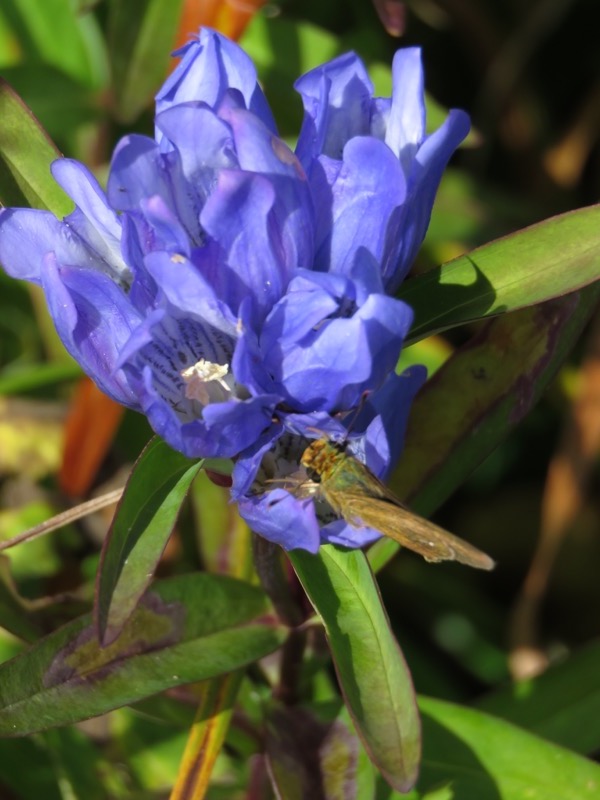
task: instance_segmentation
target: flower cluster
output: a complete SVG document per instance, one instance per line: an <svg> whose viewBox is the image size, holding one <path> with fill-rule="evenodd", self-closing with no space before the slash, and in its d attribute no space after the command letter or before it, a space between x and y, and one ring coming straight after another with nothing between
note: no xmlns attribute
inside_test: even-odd
<svg viewBox="0 0 600 800"><path fill-rule="evenodd" d="M398 457L410 401L425 377L418 367L398 377L394 370L412 318L410 308L391 296L409 269L424 236L443 168L468 130L468 117L452 110L443 126L431 136L425 134L422 66L418 49L399 50L393 62L393 97L377 99L363 64L355 54L344 55L306 74L296 84L304 105L304 119L295 153L280 139L251 61L239 47L213 31L206 30L176 54L182 59L157 96L154 138L131 134L120 142L113 156L106 193L82 164L65 158L53 162L53 176L74 201L75 210L61 221L46 211L8 208L0 213L0 260L9 275L41 284L62 342L87 373L115 400L146 415L157 434L189 457L235 457L232 493L253 529L287 548L317 549L322 540L360 546L379 534L317 517L314 500L299 497L275 481L294 472L308 440L325 434L335 439L350 437L350 448L380 477Z"/></svg>

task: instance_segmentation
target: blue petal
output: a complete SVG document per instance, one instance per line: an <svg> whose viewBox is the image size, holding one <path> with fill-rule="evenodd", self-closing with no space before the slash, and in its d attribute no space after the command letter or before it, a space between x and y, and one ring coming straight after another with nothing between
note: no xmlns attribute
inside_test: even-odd
<svg viewBox="0 0 600 800"><path fill-rule="evenodd" d="M259 116L268 127L275 132L275 124L267 102L257 82L256 72L251 60L237 45L218 33L207 28L202 28L199 36L174 54L183 58L156 96L157 113L173 105L191 101L201 101L212 107L219 106L223 96L229 89L237 89L243 97L247 108Z"/></svg>
<svg viewBox="0 0 600 800"><path fill-rule="evenodd" d="M107 185L107 196L112 207L121 211L138 209L141 201L149 196L158 195L171 205L169 200L172 196L172 178L171 171L175 158L174 154L163 154L155 140L142 135L132 134L121 138L113 153Z"/></svg>
<svg viewBox="0 0 600 800"><path fill-rule="evenodd" d="M295 88L302 96L305 113L296 151L306 170L310 171L312 159L322 154L339 160L346 142L353 137L369 133L370 105L373 87L362 61L353 53L348 53L310 71L296 81Z"/></svg>
<svg viewBox="0 0 600 800"><path fill-rule="evenodd" d="M285 430L307 439L316 439L325 437L337 442L345 442L348 436L348 431L344 424L337 418L331 416L326 412L320 412L318 411L305 414L293 413L286 413L281 415ZM350 417L351 423L354 419Z"/></svg>
<svg viewBox="0 0 600 800"><path fill-rule="evenodd" d="M257 117L245 111L233 110L223 116L229 121L234 138L236 151L241 169L250 172L259 172L267 175L275 190L275 200L271 214L273 227L280 232L281 246L284 252L283 260L292 267L312 267L314 250L315 222L312 197L306 176L298 159L283 141L271 133Z"/></svg>
<svg viewBox="0 0 600 800"><path fill-rule="evenodd" d="M177 309L164 307L147 314L121 349L118 365L125 373L131 385L137 393L141 407L155 431L165 438L173 447L191 457L231 457L252 444L264 430L270 426L273 410L279 397L263 395L245 400L240 400L232 394L235 387L232 381L222 388L214 384L217 393L205 401L187 393L187 385L183 375L186 369L202 359L214 364L227 365L231 358L234 340L197 315L180 315Z"/></svg>
<svg viewBox="0 0 600 800"><path fill-rule="evenodd" d="M231 129L229 125L217 116L216 112L203 104L187 103L174 106L157 115L156 120L157 127L162 131L176 149L180 158L183 177L200 199L201 205L212 190L217 170L239 167Z"/></svg>
<svg viewBox="0 0 600 800"><path fill-rule="evenodd" d="M232 476L231 498L237 501L249 494L258 472L264 455L271 450L283 432L282 425L274 421L270 427L266 430L250 445L243 451L235 463Z"/></svg>
<svg viewBox="0 0 600 800"><path fill-rule="evenodd" d="M251 529L270 541L280 545L286 550L301 549L316 553L321 543L320 531L312 499L297 499L283 489L275 489L257 497L246 497L239 500L239 511Z"/></svg>
<svg viewBox="0 0 600 800"><path fill-rule="evenodd" d="M468 115L458 110L451 110L444 124L422 144L412 164L409 180L408 197L400 215L395 220L396 229L389 237L390 244L382 263L382 272L386 288L389 293L395 292L412 265L423 240L428 226L435 197L443 172L450 158L460 143L468 133L470 124Z"/></svg>
<svg viewBox="0 0 600 800"><path fill-rule="evenodd" d="M109 206L103 191L97 181L87 168L74 160L62 158L53 162L51 169L55 179L76 203L76 209L63 220L86 244L96 256L95 266L110 275L114 280L126 283L130 280L130 273L122 257L120 245L121 235L121 225L115 213Z"/></svg>
<svg viewBox="0 0 600 800"><path fill-rule="evenodd" d="M141 201L140 208L148 225L147 232L151 232L152 244L145 243L146 252L158 250L189 256L191 251L189 239L185 229L160 197L155 195Z"/></svg>
<svg viewBox="0 0 600 800"><path fill-rule="evenodd" d="M359 404L363 393L378 388L397 362L403 338L411 322L412 314L407 306L384 296L372 296L352 319L337 319L327 322L311 336L307 336L285 354L281 362L279 379L282 393L294 407L300 410L324 410L331 411L353 408ZM274 372L278 365L268 358L266 368Z"/></svg>
<svg viewBox="0 0 600 800"><path fill-rule="evenodd" d="M185 179L179 155L176 151L162 152L157 144L145 137L133 135L123 138L114 152L108 182L108 195L111 205L118 210L138 212L148 198L159 197L180 221L193 244L201 244L204 238L198 220L202 202L195 188L191 187Z"/></svg>
<svg viewBox="0 0 600 800"><path fill-rule="evenodd" d="M321 530L321 537L322 543L327 543L334 544L356 549L364 547L381 538L382 535L380 531L369 527L355 527L351 525L343 520L337 520L324 526Z"/></svg>
<svg viewBox="0 0 600 800"><path fill-rule="evenodd" d="M395 54L392 67L393 81L392 102L385 137L385 142L399 159L406 173L425 135L425 118L424 79L420 48L413 47L399 50Z"/></svg>
<svg viewBox="0 0 600 800"><path fill-rule="evenodd" d="M116 370L119 351L140 321L140 317L132 307L123 291L113 282L101 273L65 267L61 268L53 254L47 254L42 269L42 283L50 313L65 347L100 388L115 400L133 408L139 408L135 395L124 375Z"/></svg>
<svg viewBox="0 0 600 800"><path fill-rule="evenodd" d="M318 226L315 262L318 268L345 274L350 273L358 251L364 248L380 263L383 258L388 237L388 221L398 207L404 203L407 189L405 176L397 159L384 143L370 137L358 137L348 143L343 153L343 165L337 174L334 183L328 187L324 186L326 178L315 183L315 201Z"/></svg>
<svg viewBox="0 0 600 800"><path fill-rule="evenodd" d="M49 212L31 209L0 209L0 261L7 273L13 277L40 283L43 259L50 252L55 252L58 263L95 269L97 264L96 256L68 225L58 220Z"/></svg>
<svg viewBox="0 0 600 800"><path fill-rule="evenodd" d="M265 176L248 173L229 171L222 171L219 176L217 188L208 200L201 214L201 224L219 246L208 259L198 262L206 279L214 286L217 294L227 297L234 314L244 298L251 294L254 298L258 309L264 314L278 300L285 288L293 265L286 264L280 237L281 233L272 222L271 212L276 200L274 186ZM199 258L205 254L198 253Z"/></svg>
<svg viewBox="0 0 600 800"><path fill-rule="evenodd" d="M249 326L241 335L234 359L234 372L253 392L270 391L280 394L292 409L303 412L320 411L332 412L350 409L360 404L362 394L379 389L389 372L393 372L403 341L412 321L412 312L406 304L380 294L368 295L363 305L357 308L351 300L356 291L351 282L339 276L315 273L311 282L310 273L303 273L292 280L286 294L269 315L258 335Z"/></svg>
<svg viewBox="0 0 600 800"><path fill-rule="evenodd" d="M203 320L209 324L216 330L220 330L233 341L236 336L236 320L227 303L227 297L219 297L214 288L203 276L189 259L163 252L155 252L147 256L145 260L146 268L169 302L181 314Z"/></svg>
<svg viewBox="0 0 600 800"><path fill-rule="evenodd" d="M359 428L365 419L372 415L373 420L367 429L364 447L365 461L374 474L383 480L387 478L400 457L404 442L406 429L414 397L426 381L427 371L424 366L414 365L399 375L392 372L379 391L369 396L363 412L364 416L356 422Z"/></svg>

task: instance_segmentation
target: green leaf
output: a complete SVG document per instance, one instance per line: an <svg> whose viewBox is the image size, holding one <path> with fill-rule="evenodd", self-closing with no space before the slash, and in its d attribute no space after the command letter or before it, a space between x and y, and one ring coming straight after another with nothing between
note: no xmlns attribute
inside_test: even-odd
<svg viewBox="0 0 600 800"><path fill-rule="evenodd" d="M583 754L597 752L600 748L600 687L598 681L600 670L600 642L595 642L584 649L573 654L563 662L553 666L536 678L520 681L500 689L485 697L477 704L480 709L506 719L554 742Z"/></svg>
<svg viewBox="0 0 600 800"><path fill-rule="evenodd" d="M173 529L179 511L192 481L202 466L202 461L192 460L173 450L156 436L150 442L140 456L130 476L103 547L97 583L96 609L100 639L104 645L114 641L131 615L151 580L155 569Z"/></svg>
<svg viewBox="0 0 600 800"><path fill-rule="evenodd" d="M412 408L402 459L390 483L399 497L406 498L419 513L429 515L444 501L527 413L537 401L579 337L600 296L600 286L596 284L569 296L492 320L470 341L453 355L419 393ZM379 570L397 551L398 547L392 540L379 540L369 551L369 560L374 570Z"/></svg>
<svg viewBox="0 0 600 800"><path fill-rule="evenodd" d="M4 80L0 79L0 177L0 201L7 206L30 206L40 209L46 209L61 217L69 213L74 205L50 175L50 163L60 155L35 118Z"/></svg>
<svg viewBox="0 0 600 800"><path fill-rule="evenodd" d="M397 295L414 309L415 319L408 338L408 343L464 323L541 303L584 287L600 278L600 251L596 245L600 226L600 204L557 216L482 246L439 267L406 281Z"/></svg>
<svg viewBox="0 0 600 800"><path fill-rule="evenodd" d="M406 791L413 785L417 775L420 753L420 726L410 674L398 645L391 632L375 581L362 550L348 551L331 545L321 546L317 556L298 550L288 554L309 599L322 618L325 628L342 690L356 728L373 762L392 786L400 791Z"/></svg>
<svg viewBox="0 0 600 800"><path fill-rule="evenodd" d="M122 123L132 122L150 102L153 96L167 75L182 7L182 0L130 0L124 3L119 0L112 0L109 9L109 36L113 73L113 88L116 98L116 114Z"/></svg>
<svg viewBox="0 0 600 800"><path fill-rule="evenodd" d="M421 774L414 797L433 799L445 786L452 792L446 796L455 800L516 800L520 798L538 798L542 800L581 800L598 798L600 791L600 766L577 755L534 736L506 722L474 710L433 699L420 698L419 704L422 712L424 749Z"/></svg>
<svg viewBox="0 0 600 800"><path fill-rule="evenodd" d="M277 648L285 637L286 629L275 621L267 598L260 589L232 578L199 573L159 581L146 593L117 641L103 648L97 641L91 615L85 615L39 641L28 650L0 667L0 736L21 736L50 727L76 722L137 701L166 689L230 672L263 657Z"/></svg>

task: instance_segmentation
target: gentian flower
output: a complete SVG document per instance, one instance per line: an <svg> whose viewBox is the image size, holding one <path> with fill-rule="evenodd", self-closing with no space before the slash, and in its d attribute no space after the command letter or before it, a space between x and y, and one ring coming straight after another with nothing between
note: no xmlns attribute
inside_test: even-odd
<svg viewBox="0 0 600 800"><path fill-rule="evenodd" d="M314 269L349 274L364 248L378 264L386 291L394 293L412 265L426 232L436 191L447 162L469 130L469 117L461 110L451 110L444 124L429 137L425 132L424 78L419 47L398 50L393 61L393 92L391 98L373 98L373 87L362 61L352 53L341 56L301 77L295 85L302 97L305 112L296 152L308 175L315 204L317 224Z"/></svg>
<svg viewBox="0 0 600 800"><path fill-rule="evenodd" d="M397 377L394 369L413 316L408 306L389 295L409 266L423 237L443 167L468 128L465 114L453 111L438 133L425 137L422 74L418 50L400 51L394 61L394 97L375 100L363 65L355 55L344 56L304 76L298 83L306 113L295 155L280 138L250 60L239 47L213 31L205 30L177 54L182 60L157 95L154 137L126 135L113 154L106 193L83 165L65 158L53 162L53 176L75 202L75 210L61 221L46 211L11 209L0 211L0 260L9 274L41 285L62 342L87 373L115 400L147 415L153 429L172 446L191 457L235 457L232 494L252 528L284 546L316 550L322 540L361 546L379 533L350 527L293 490L300 457L310 439L323 435L348 442L349 450L383 478L399 455L410 401L425 377L422 368Z"/></svg>

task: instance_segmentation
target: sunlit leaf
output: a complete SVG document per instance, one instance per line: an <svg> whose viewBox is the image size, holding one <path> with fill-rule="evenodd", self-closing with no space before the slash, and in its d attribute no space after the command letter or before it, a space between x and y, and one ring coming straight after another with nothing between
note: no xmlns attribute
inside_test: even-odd
<svg viewBox="0 0 600 800"><path fill-rule="evenodd" d="M376 584L362 551L347 551L331 545L320 547L317 556L298 550L289 553L290 559L312 603L322 618L343 693L357 731L373 762L394 788L404 792L413 785L417 775L420 753L420 728L410 673L390 628Z"/></svg>
<svg viewBox="0 0 600 800"><path fill-rule="evenodd" d="M2 444L0 451L0 475L17 473L35 478L42 477L55 470L60 462L62 437L62 426L64 418L64 409L56 403L30 400L23 398L0 398L0 440Z"/></svg>
<svg viewBox="0 0 600 800"><path fill-rule="evenodd" d="M251 534L246 524L240 516L236 505L230 502L230 494L228 488L215 484L204 471L194 481L190 495L196 523L198 546L202 559L202 564L208 571L231 575L249 580L253 571L251 552Z"/></svg>
<svg viewBox="0 0 600 800"><path fill-rule="evenodd" d="M518 798L554 798L562 800L581 800L597 798L600 791L600 766L577 755L526 732L504 721L465 707L422 697L419 703L422 712L424 749L422 769L416 792L408 798L433 800L444 786L451 791L447 796L453 800L482 800L488 798L511 800Z"/></svg>
<svg viewBox="0 0 600 800"><path fill-rule="evenodd" d="M406 281L397 295L414 309L415 319L408 338L409 342L473 320L519 309L561 296L586 286L600 278L600 252L597 245L598 230L600 226L600 206L592 206L557 216L482 246L439 267Z"/></svg>
<svg viewBox="0 0 600 800"><path fill-rule="evenodd" d="M0 201L7 206L30 206L41 209L47 209L59 216L64 216L72 210L73 204L52 177L49 169L51 162L60 156L35 118L4 80L0 79L0 118L2 122L0 129Z"/></svg>

